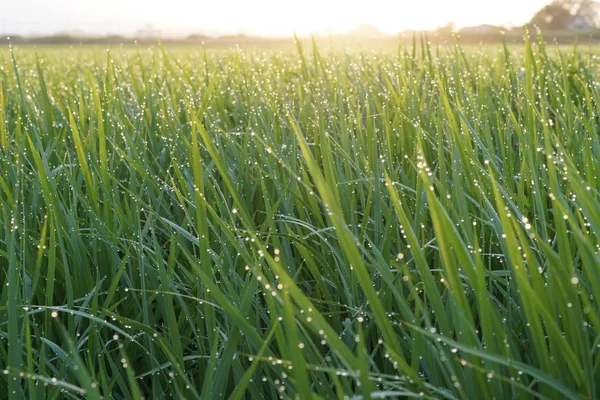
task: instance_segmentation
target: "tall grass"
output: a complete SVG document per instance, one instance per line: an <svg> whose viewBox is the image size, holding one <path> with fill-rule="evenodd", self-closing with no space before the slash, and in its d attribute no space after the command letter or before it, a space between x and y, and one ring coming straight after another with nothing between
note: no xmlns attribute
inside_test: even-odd
<svg viewBox="0 0 600 400"><path fill-rule="evenodd" d="M599 58L582 49L547 49L541 39L519 51L429 46L425 40L393 52L304 50L286 51L119 49L107 53L90 49L34 50L26 48L0 52L0 392L15 398L179 398L194 399L291 398L436 398L457 399L544 398L598 398L600 377L600 114Z"/></svg>

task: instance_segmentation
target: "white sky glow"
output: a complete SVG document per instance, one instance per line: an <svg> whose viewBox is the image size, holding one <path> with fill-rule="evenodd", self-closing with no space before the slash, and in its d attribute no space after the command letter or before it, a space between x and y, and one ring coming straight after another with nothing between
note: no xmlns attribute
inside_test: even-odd
<svg viewBox="0 0 600 400"><path fill-rule="evenodd" d="M33 34L46 34L64 31L81 31L94 34L116 33L121 34L131 34L149 24L162 31L169 34L205 33L217 35L242 33L266 36L288 36L296 32L301 35L312 33L343 32L351 30L358 24L370 24L387 33L394 33L408 29L431 29L453 20L459 27L486 23L502 25L519 25L525 22L549 0L423 0L307 0L299 1L277 0L51 0L0 0L0 33Z"/></svg>

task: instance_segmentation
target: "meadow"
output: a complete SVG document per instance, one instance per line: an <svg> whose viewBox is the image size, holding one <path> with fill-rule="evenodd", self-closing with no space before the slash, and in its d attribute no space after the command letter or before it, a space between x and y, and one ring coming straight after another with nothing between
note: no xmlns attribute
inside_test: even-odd
<svg viewBox="0 0 600 400"><path fill-rule="evenodd" d="M336 399L399 398L450 399L592 399L600 397L600 59L589 48L555 47L537 38L517 49L500 45L477 49L455 45L433 46L424 41L385 50L331 48L302 44L286 49L205 49L201 47L49 48L18 47L0 50L0 397L15 399L165 399Z"/></svg>

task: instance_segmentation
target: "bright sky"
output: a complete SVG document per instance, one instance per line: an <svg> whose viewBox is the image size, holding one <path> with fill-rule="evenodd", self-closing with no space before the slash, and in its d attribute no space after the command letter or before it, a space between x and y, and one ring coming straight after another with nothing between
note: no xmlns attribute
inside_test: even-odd
<svg viewBox="0 0 600 400"><path fill-rule="evenodd" d="M502 25L525 23L533 14L550 0L54 0L0 0L0 33L28 34L78 30L96 34L114 33L129 34L149 24L169 34L187 34L192 32L215 34L229 34L242 33L269 36L291 35L295 31L300 34L349 31L359 24L373 25L387 33L393 33L408 29L429 29L453 21L459 26L477 25L486 23Z"/></svg>

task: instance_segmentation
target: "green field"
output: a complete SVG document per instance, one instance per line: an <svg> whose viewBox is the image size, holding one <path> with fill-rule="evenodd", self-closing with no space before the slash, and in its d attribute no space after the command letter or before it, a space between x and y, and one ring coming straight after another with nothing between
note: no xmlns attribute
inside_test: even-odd
<svg viewBox="0 0 600 400"><path fill-rule="evenodd" d="M423 42L396 49L374 51L301 45L290 49L116 48L7 48L0 50L0 398L177 399L362 399L371 398L484 399L599 399L600 395L600 59L587 49L547 47L537 41L518 49L496 46L484 48L432 47Z"/></svg>

